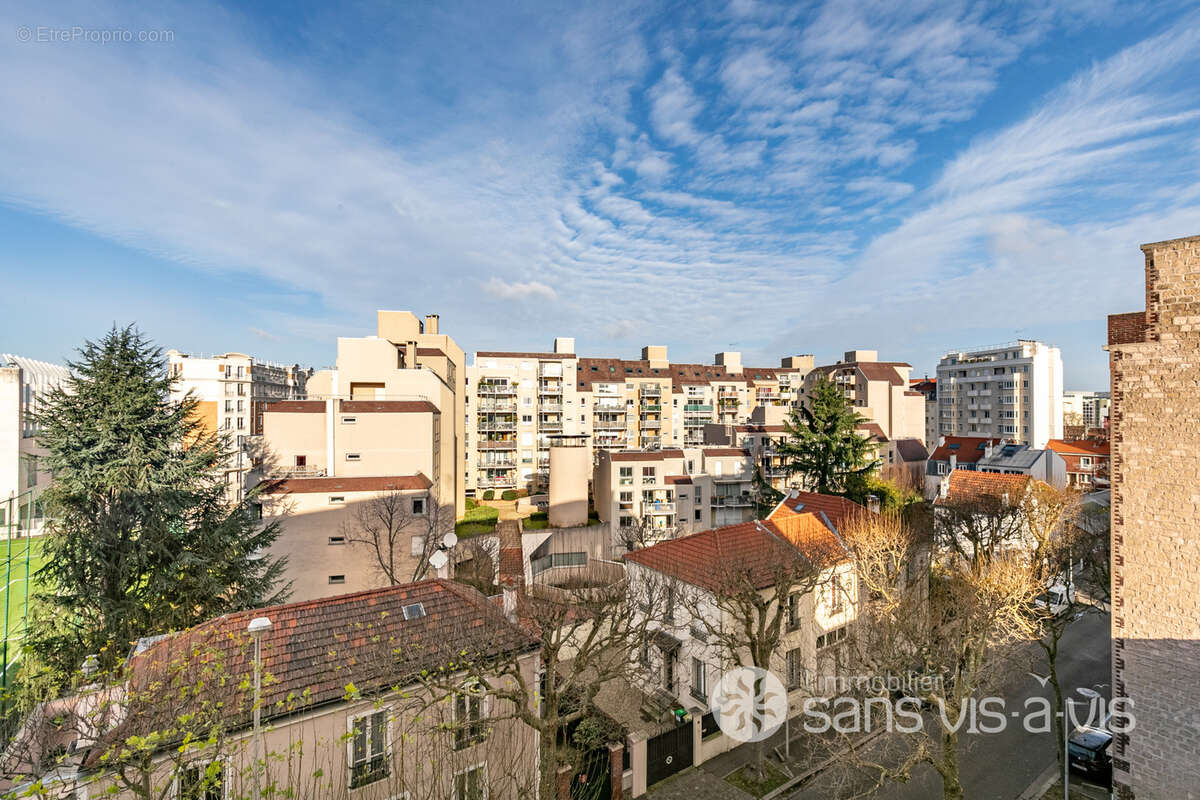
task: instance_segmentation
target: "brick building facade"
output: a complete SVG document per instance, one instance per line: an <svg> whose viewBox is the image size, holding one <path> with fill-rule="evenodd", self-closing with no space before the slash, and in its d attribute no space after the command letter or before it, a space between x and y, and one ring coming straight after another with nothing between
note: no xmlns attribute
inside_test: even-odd
<svg viewBox="0 0 1200 800"><path fill-rule="evenodd" d="M1200 242L1200 236L1145 245L1146 311L1109 317L1108 333L1111 379L1113 696L1130 698L1137 725L1130 733L1118 734L1113 746L1115 796L1129 800L1182 800L1200 798L1200 569L1200 486L1197 482L1200 444Z"/></svg>

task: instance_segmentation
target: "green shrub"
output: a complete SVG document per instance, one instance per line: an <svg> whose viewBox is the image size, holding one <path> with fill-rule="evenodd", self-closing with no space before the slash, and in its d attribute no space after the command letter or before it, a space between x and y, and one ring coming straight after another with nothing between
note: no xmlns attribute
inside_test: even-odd
<svg viewBox="0 0 1200 800"><path fill-rule="evenodd" d="M504 490L500 498L505 501L512 501L517 499L517 492L514 490Z"/></svg>
<svg viewBox="0 0 1200 800"><path fill-rule="evenodd" d="M548 512L535 512L528 518L523 521L522 526L525 530L534 530L545 529L549 527L548 516Z"/></svg>
<svg viewBox="0 0 1200 800"><path fill-rule="evenodd" d="M484 491L483 498L485 500L493 500L495 495L494 490L489 489Z"/></svg>

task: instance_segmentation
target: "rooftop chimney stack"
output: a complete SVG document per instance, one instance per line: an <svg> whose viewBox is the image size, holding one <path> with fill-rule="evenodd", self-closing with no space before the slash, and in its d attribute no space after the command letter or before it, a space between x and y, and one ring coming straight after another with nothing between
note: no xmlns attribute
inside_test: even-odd
<svg viewBox="0 0 1200 800"><path fill-rule="evenodd" d="M439 333L439 314L432 314L425 317L424 334L435 335Z"/></svg>

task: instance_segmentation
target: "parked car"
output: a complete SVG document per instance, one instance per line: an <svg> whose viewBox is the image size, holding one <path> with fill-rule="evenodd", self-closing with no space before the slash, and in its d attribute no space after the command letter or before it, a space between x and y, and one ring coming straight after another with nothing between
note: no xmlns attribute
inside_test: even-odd
<svg viewBox="0 0 1200 800"><path fill-rule="evenodd" d="M1108 787L1111 783L1112 762L1109 750L1113 737L1109 731L1091 726L1078 726L1068 739L1068 752L1069 764L1072 769Z"/></svg>
<svg viewBox="0 0 1200 800"><path fill-rule="evenodd" d="M1059 616L1068 610L1075 600L1075 593L1074 586L1057 582L1047 588L1046 592L1039 595L1034 602L1039 609L1047 611L1054 616Z"/></svg>

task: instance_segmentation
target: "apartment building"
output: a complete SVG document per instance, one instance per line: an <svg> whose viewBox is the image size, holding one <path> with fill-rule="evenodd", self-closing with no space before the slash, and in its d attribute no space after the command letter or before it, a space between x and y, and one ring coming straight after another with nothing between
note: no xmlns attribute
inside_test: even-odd
<svg viewBox="0 0 1200 800"><path fill-rule="evenodd" d="M967 471L1030 476L1057 488L1065 487L1070 481L1066 462L1061 454L1049 448L1038 449L1022 444L995 438L941 436L927 461L925 486L927 498L935 497L948 476L958 471Z"/></svg>
<svg viewBox="0 0 1200 800"><path fill-rule="evenodd" d="M1081 428L1084 432L1094 429L1107 428L1110 400L1110 392L1076 391L1064 391L1063 400L1064 436L1068 436L1071 430L1077 431Z"/></svg>
<svg viewBox="0 0 1200 800"><path fill-rule="evenodd" d="M1200 397L1195 388L1200 357L1200 236L1144 245L1146 310L1108 317L1108 347L1111 382L1111 496L1113 699L1131 703L1137 727L1116 733L1111 750L1115 796L1120 800L1161 800L1194 797L1200 784L1200 764L1194 756L1197 730L1196 687L1200 685L1200 571L1200 539L1197 535L1196 453L1200 452Z"/></svg>
<svg viewBox="0 0 1200 800"><path fill-rule="evenodd" d="M264 480L262 498L264 519L281 521L283 531L273 549L289 557L287 578L293 581L295 598L312 598L376 587L384 580L370 548L349 541L345 526L361 526L357 515L364 504L390 496L395 506L399 571L414 569L433 544L465 510L461 462L466 418L464 354L451 337L440 333L436 314L421 320L407 311L379 311L377 336L339 338L336 368L314 372L307 382L308 399L266 404L263 416L263 433L257 445L255 467Z"/></svg>
<svg viewBox="0 0 1200 800"><path fill-rule="evenodd" d="M804 391L810 390L815 381L822 378L832 381L843 388L845 398L866 421L878 427L878 434L883 441L914 438L925 442L925 395L910 388L909 383L912 366L904 362L881 362L876 350L852 350L845 353L843 359L835 364L816 367L804 379Z"/></svg>
<svg viewBox="0 0 1200 800"><path fill-rule="evenodd" d="M936 378L925 377L918 379L910 379L910 390L921 393L925 399L925 437L923 442L927 447L937 440L940 434L938 420L937 383Z"/></svg>
<svg viewBox="0 0 1200 800"><path fill-rule="evenodd" d="M753 483L755 463L750 450L733 447L703 447L680 449L621 451L598 450L593 480L594 502L598 517L609 527L614 550L618 555L630 548L624 545L642 546L654 541L754 519Z"/></svg>
<svg viewBox="0 0 1200 800"><path fill-rule="evenodd" d="M232 449L225 466L225 479L231 501L240 502L245 496L254 458L250 438L262 435L263 405L272 402L305 398L307 380L314 370L297 365L283 365L259 360L248 354L230 353L209 356L188 354L173 349L168 351L168 368L175 381L172 390L172 400L179 401L190 392L197 401L196 412L208 431L221 433L229 438Z"/></svg>
<svg viewBox="0 0 1200 800"><path fill-rule="evenodd" d="M499 490L543 486L548 482L551 437L566 434L579 434L585 427L583 408L575 380L579 360L574 353L574 338L558 337L551 352L517 352L483 351L474 353L473 364L466 369L467 411L465 490L478 495L489 489Z"/></svg>
<svg viewBox="0 0 1200 800"><path fill-rule="evenodd" d="M1039 341L1019 340L1014 342L966 351L952 351L942 356L937 369L939 435L1000 437L1042 449L1050 438L1062 438L1063 402L1063 368L1059 349Z"/></svg>
<svg viewBox="0 0 1200 800"><path fill-rule="evenodd" d="M46 453L36 442L38 427L33 418L44 395L70 378L70 371L67 367L10 354L1 354L0 362L0 494L0 535L39 535L45 519L40 494L49 485L51 477L47 471L39 468L39 461Z"/></svg>

